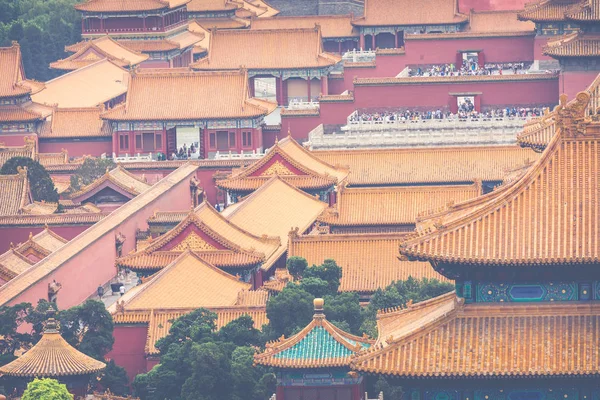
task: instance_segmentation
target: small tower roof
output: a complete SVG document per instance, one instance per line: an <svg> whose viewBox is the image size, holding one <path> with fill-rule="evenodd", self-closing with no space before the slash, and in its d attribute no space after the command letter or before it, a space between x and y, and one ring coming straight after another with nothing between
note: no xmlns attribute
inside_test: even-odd
<svg viewBox="0 0 600 400"><path fill-rule="evenodd" d="M8 364L0 367L0 373L8 376L25 377L51 377L85 375L94 373L102 370L107 366L102 362L98 361L80 352L67 343L62 337L59 330L58 323L54 317L54 310L51 309L42 337L39 342L19 358Z"/></svg>
<svg viewBox="0 0 600 400"><path fill-rule="evenodd" d="M275 342L268 343L265 352L255 355L255 363L262 365L289 368L304 368L337 367L349 365L352 356L362 350L370 347L375 342L365 337L360 337L352 335L338 328L326 319L323 310L324 300L317 297L314 301L314 312L313 320L302 330L297 334L287 339L283 337Z"/></svg>

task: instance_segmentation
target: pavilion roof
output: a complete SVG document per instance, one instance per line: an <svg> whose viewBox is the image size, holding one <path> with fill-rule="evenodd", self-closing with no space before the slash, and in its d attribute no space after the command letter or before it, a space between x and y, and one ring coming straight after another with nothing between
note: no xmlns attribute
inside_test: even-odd
<svg viewBox="0 0 600 400"><path fill-rule="evenodd" d="M31 122L36 121L42 119L42 116L25 105L21 104L22 105L4 105L0 107L0 122Z"/></svg>
<svg viewBox="0 0 600 400"><path fill-rule="evenodd" d="M45 89L32 96L33 101L38 103L65 108L82 107L96 107L127 92L127 83L130 73L107 59L105 59L70 72L47 82Z"/></svg>
<svg viewBox="0 0 600 400"><path fill-rule="evenodd" d="M69 159L68 150L62 148L61 151L57 153L38 153L37 158L41 165L45 167L49 166L69 164ZM54 176L56 177L52 177L53 181L65 181L64 177L58 177ZM68 179L65 180L68 181Z"/></svg>
<svg viewBox="0 0 600 400"><path fill-rule="evenodd" d="M10 47L0 47L0 70L2 73L0 77L0 98L13 97L36 93L44 87L44 83L28 80L26 78L22 63L22 58L19 44L14 41Z"/></svg>
<svg viewBox="0 0 600 400"><path fill-rule="evenodd" d="M548 55L554 58L571 57L600 57L600 33L589 33L581 31L577 31L555 40L549 41L543 50L544 54Z"/></svg>
<svg viewBox="0 0 600 400"><path fill-rule="evenodd" d="M1 143L0 144L0 168L10 159L14 157L25 157L34 159L36 153L35 142L33 139L25 138L24 141L25 142L23 146L7 146Z"/></svg>
<svg viewBox="0 0 600 400"><path fill-rule="evenodd" d="M55 108L51 116L42 125L38 133L39 138L62 138L85 137L110 137L112 134L109 124L101 119L100 115L103 111L103 107L83 107L81 108Z"/></svg>
<svg viewBox="0 0 600 400"><path fill-rule="evenodd" d="M84 43L76 52L65 59L59 60L50 64L51 68L66 70L73 70L93 64L102 59L108 59L112 61L117 65L121 67L130 67L138 64L148 59L148 55L139 53L131 50L108 36L102 36L102 37L84 42Z"/></svg>
<svg viewBox="0 0 600 400"><path fill-rule="evenodd" d="M535 22L551 22L566 21L565 13L582 3L586 0L540 0L525 5L525 10L518 13L518 19L523 20L527 20Z"/></svg>
<svg viewBox="0 0 600 400"><path fill-rule="evenodd" d="M29 187L29 182L27 177L27 173L25 169L21 169L16 175L0 175L0 216L17 215L21 209L31 202L31 197Z"/></svg>
<svg viewBox="0 0 600 400"><path fill-rule="evenodd" d="M568 105L564 94L555 112L556 133L541 156L522 177L481 198L463 203L449 209L446 215L433 216L422 223L428 226L420 231L420 236L406 242L401 246L401 253L412 259L440 262L479 265L542 265L599 263L600 257L600 240L597 234L600 224L598 180L600 123L591 121L585 114L590 98L589 92L581 92Z"/></svg>
<svg viewBox="0 0 600 400"><path fill-rule="evenodd" d="M119 165L117 167L109 171L107 170L105 174L90 184L82 187L79 191L75 192L70 195L71 199L77 199L81 202L80 198L85 198L88 194L97 192L98 188L112 184L116 186L127 193L132 196L136 196L150 188L152 186L125 169Z"/></svg>
<svg viewBox="0 0 600 400"><path fill-rule="evenodd" d="M576 6L566 11L565 15L568 20L587 23L592 22L600 22L600 0L583 0Z"/></svg>
<svg viewBox="0 0 600 400"><path fill-rule="evenodd" d="M47 228L34 236L31 233L27 241L16 246L11 246L11 249L0 256L0 278L7 281L13 278L40 260L44 258L65 244L67 240L61 237Z"/></svg>
<svg viewBox="0 0 600 400"><path fill-rule="evenodd" d="M525 164L540 157L536 153L514 146L484 146L480 147L452 147L368 150L312 151L315 156L332 165L343 166L351 169L347 179L349 185L354 186L366 185L423 184L458 183L473 182L477 180L488 181L501 181L506 171Z"/></svg>
<svg viewBox="0 0 600 400"><path fill-rule="evenodd" d="M254 360L256 364L283 368L314 368L337 367L349 365L351 357L362 350L370 347L374 342L366 337L354 336L338 328L327 320L323 312L323 299L315 299L315 313L311 322L302 330L289 338L282 337L276 341L267 343L265 351L255 355Z"/></svg>
<svg viewBox="0 0 600 400"><path fill-rule="evenodd" d="M66 342L62 337L58 328L58 322L51 316L47 321L41 339L30 349L18 358L10 363L0 367L0 373L7 376L24 377L50 377L73 376L93 374L102 370L107 366L104 363L94 359L80 352Z"/></svg>
<svg viewBox="0 0 600 400"><path fill-rule="evenodd" d="M192 64L192 68L200 70L229 70L236 69L242 66L251 70L272 69L320 68L332 66L341 61L341 57L322 51L321 29L313 27L309 29L242 30L215 30L211 35L208 56Z"/></svg>
<svg viewBox="0 0 600 400"><path fill-rule="evenodd" d="M469 32L476 32L484 34L511 33L520 33L535 34L535 22L519 20L517 17L519 11L511 10L489 11L478 11L472 10L469 16Z"/></svg>
<svg viewBox="0 0 600 400"><path fill-rule="evenodd" d="M406 240L407 235L395 233L387 234L347 234L299 235L292 233L289 238L288 257L297 256L305 258L309 265L320 265L327 259L334 259L342 269L342 277L339 291L344 292L351 292L372 293L379 289L383 289L395 281L404 280L411 276L419 281L423 278L440 280L444 282L449 281L437 272L426 262L399 260L397 251L401 243ZM290 279L284 276L279 281L285 281Z"/></svg>
<svg viewBox="0 0 600 400"><path fill-rule="evenodd" d="M91 12L123 12L146 11L177 8L189 2L191 0L87 0L74 6L77 11Z"/></svg>
<svg viewBox="0 0 600 400"><path fill-rule="evenodd" d="M348 174L348 170L340 167L334 167L314 156L289 136L284 139L276 142L274 146L268 150L264 157L247 167L234 170L232 174L225 179L216 181L218 186L226 189L242 191L251 191L260 187L275 175L296 187L303 189L318 189L327 188L343 181Z"/></svg>
<svg viewBox="0 0 600 400"><path fill-rule="evenodd" d="M236 14L240 17L251 18L269 18L277 15L281 12L264 0L233 0L242 6L236 10Z"/></svg>
<svg viewBox="0 0 600 400"><path fill-rule="evenodd" d="M196 13L203 12L210 12L221 11L234 10L240 7L238 3L228 0L191 0L187 5L188 12Z"/></svg>
<svg viewBox="0 0 600 400"><path fill-rule="evenodd" d="M259 104L255 102L249 97L246 71L212 72L170 71L162 70L158 72L134 72L130 79L127 98L126 102L102 114L103 119L114 121L149 120L188 120L234 118L247 118L264 116L277 106L266 108L263 103ZM194 98L195 102L189 102L189 98Z"/></svg>
<svg viewBox="0 0 600 400"><path fill-rule="evenodd" d="M408 308L380 313L378 317L379 339L375 346L354 358L351 365L352 369L372 373L408 377L509 377L522 376L533 377L598 375L600 371L600 360L595 356L597 348L597 330L600 323L600 305L591 303L565 304L552 303L544 304L465 304L453 292L421 303L412 304Z"/></svg>
<svg viewBox="0 0 600 400"><path fill-rule="evenodd" d="M117 265L135 270L155 270L164 268L185 251L189 249L196 255L212 265L223 268L233 268L254 266L263 262L280 246L280 239L276 237L258 237L244 230L229 222L205 201L194 210L190 211L184 219L174 228L165 234L150 241L147 246L136 252L117 259Z"/></svg>
<svg viewBox="0 0 600 400"><path fill-rule="evenodd" d="M239 292L251 289L251 284L243 282L238 278L227 273L205 261L190 250L186 250L176 259L149 281L131 291L122 297L126 310L141 310L159 308L191 308L229 306L235 305L238 299Z"/></svg>
<svg viewBox="0 0 600 400"><path fill-rule="evenodd" d="M359 26L390 26L413 25L429 25L460 24L468 21L468 16L458 13L458 7L457 0L423 0L417 5L411 0L365 0L364 12L364 16L353 21L353 24Z"/></svg>
<svg viewBox="0 0 600 400"><path fill-rule="evenodd" d="M315 15L313 16L280 16L268 18L259 18L252 20L251 30L263 30L301 28L306 29L315 27L315 25L320 25L323 38L334 38L355 37L359 36L358 30L351 25L352 15Z"/></svg>
<svg viewBox="0 0 600 400"><path fill-rule="evenodd" d="M250 21L241 18L235 17L227 18L229 17L220 17L218 18L200 18L194 19L194 22L203 28L207 30L214 29L237 29L246 28L250 26Z"/></svg>
<svg viewBox="0 0 600 400"><path fill-rule="evenodd" d="M443 186L439 185L431 186L411 186L364 188L349 188L344 185L338 186L338 193L336 205L325 210L319 219L322 223L333 226L375 225L379 226L388 225L415 224L419 214L425 210L439 209L455 202L461 202L477 196L481 194L481 188L480 183L469 185Z"/></svg>
<svg viewBox="0 0 600 400"><path fill-rule="evenodd" d="M291 185L276 175L242 201L225 209L222 213L230 222L256 235L268 235L281 237L282 246L268 258L261 268L268 270L287 249L288 234L292 228L302 233L308 229L327 206L327 204Z"/></svg>

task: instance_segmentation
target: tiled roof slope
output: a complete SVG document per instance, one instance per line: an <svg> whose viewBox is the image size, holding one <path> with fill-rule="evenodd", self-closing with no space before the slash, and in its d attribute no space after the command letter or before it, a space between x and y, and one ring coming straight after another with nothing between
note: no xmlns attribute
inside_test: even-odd
<svg viewBox="0 0 600 400"><path fill-rule="evenodd" d="M303 189L312 189L327 188L341 182L348 174L348 170L340 167L336 168L317 158L299 144L289 136L274 145L262 159L245 168L234 170L231 176L223 180L217 181L217 185L225 189L244 191L256 190L275 175L296 187Z"/></svg>
<svg viewBox="0 0 600 400"><path fill-rule="evenodd" d="M244 67L252 70L261 69L285 69L330 67L341 61L341 57L324 52L322 48L321 33L320 28L312 28L310 29L259 30L219 30L212 32L209 49L208 56L192 64L192 68L200 70L230 70Z"/></svg>
<svg viewBox="0 0 600 400"><path fill-rule="evenodd" d="M549 40L543 51L545 54L555 58L568 57L600 57L600 33L589 33L578 31L573 33L552 41Z"/></svg>
<svg viewBox="0 0 600 400"><path fill-rule="evenodd" d="M0 70L2 73L0 76L0 98L20 96L35 93L43 88L43 83L26 80L22 62L20 47L17 42L13 42L11 47L0 47Z"/></svg>
<svg viewBox="0 0 600 400"><path fill-rule="evenodd" d="M104 110L100 107L89 107L87 108L55 108L52 116L43 123L38 135L42 138L66 138L89 137L111 137L112 133L109 124L101 119L100 115Z"/></svg>
<svg viewBox="0 0 600 400"><path fill-rule="evenodd" d="M144 249L117 259L117 265L135 270L155 270L164 268L168 265L187 249L210 264L223 268L249 267L263 262L280 246L280 239L276 237L261 237L255 236L231 223L224 218L207 202L203 202L196 210L188 212L187 216L174 228L165 234L154 239ZM210 244L207 240L215 243ZM180 238L185 234L185 238Z"/></svg>
<svg viewBox="0 0 600 400"><path fill-rule="evenodd" d="M111 61L106 59L70 72L45 83L47 88L32 96L32 100L38 103L65 108L82 107L93 107L98 106L127 92L127 81L129 76L128 72Z"/></svg>
<svg viewBox="0 0 600 400"><path fill-rule="evenodd" d="M432 25L455 24L463 23L468 20L468 16L458 13L458 9L457 0L421 0L417 6L410 0L365 0L364 12L364 16L353 21L353 24L359 26L387 26L410 25Z"/></svg>
<svg viewBox="0 0 600 400"><path fill-rule="evenodd" d="M66 261L70 260L97 240L112 231L127 218L131 217L141 208L146 207L162 195L184 180L189 179L198 167L190 164L185 164L155 184L139 196L120 207L108 215L96 213L82 214L94 218L95 224L40 262L0 288L0 306L5 304L25 291L33 284L44 278L61 267ZM63 225L65 219L69 218L69 223L77 223L81 220L81 216L74 214L57 214L48 222L50 226L57 218ZM4 218L0 218L0 224L5 223ZM39 219L40 216L30 216Z"/></svg>
<svg viewBox="0 0 600 400"><path fill-rule="evenodd" d="M535 23L528 21L522 21L517 18L517 11L512 10L502 11L483 11L477 12L472 10L469 17L469 29L471 32L492 33L515 32L525 32L533 34L535 30Z"/></svg>
<svg viewBox="0 0 600 400"><path fill-rule="evenodd" d="M323 312L323 299L315 299L315 313L311 322L297 334L287 339L282 337L278 341L267 343L265 351L254 356L254 360L256 364L268 366L288 368L316 368L339 367L349 365L352 356L364 349L370 347L373 342L367 338L352 335L338 328L327 320Z"/></svg>
<svg viewBox="0 0 600 400"><path fill-rule="evenodd" d="M12 248L0 256L0 279L7 281L12 279L35 263L35 261L31 260L23 255L17 251L17 249Z"/></svg>
<svg viewBox="0 0 600 400"><path fill-rule="evenodd" d="M17 175L0 175L0 216L17 215L21 209L31 201L30 196L28 179L26 170L22 170Z"/></svg>
<svg viewBox="0 0 600 400"><path fill-rule="evenodd" d="M537 2L533 2L529 4L526 4L525 10L518 14L518 19L523 20L527 20L535 22L552 22L565 21L565 13L585 0L538 0Z"/></svg>
<svg viewBox="0 0 600 400"><path fill-rule="evenodd" d="M574 21L587 23L592 22L600 22L600 0L587 0L579 3L579 5L568 10L565 14L566 18Z"/></svg>
<svg viewBox="0 0 600 400"><path fill-rule="evenodd" d="M34 346L18 358L10 363L0 367L0 373L7 376L32 378L37 377L55 377L85 375L90 375L104 369L107 365L80 352L66 342L62 337L58 328L58 322L53 318L49 318L46 323L42 337Z"/></svg>
<svg viewBox="0 0 600 400"><path fill-rule="evenodd" d="M70 195L71 199L79 199L91 192L104 185L113 184L133 196L135 196L147 190L151 185L126 170L120 164L117 167L107 172L101 177L87 186L83 186L79 191L75 192Z"/></svg>
<svg viewBox="0 0 600 400"><path fill-rule="evenodd" d="M273 105L269 110L261 105L257 105L249 98L247 73L243 71L217 72L189 72L160 70L162 72L145 72L133 73L130 80L126 102L103 114L102 119L114 121L157 120L188 120L255 117L265 115L277 106ZM192 97L195 102L189 102Z"/></svg>
<svg viewBox="0 0 600 400"><path fill-rule="evenodd" d="M34 159L35 155L35 141L31 139L26 138L24 146L6 146L0 142L0 168L10 159L14 157L25 157Z"/></svg>
<svg viewBox="0 0 600 400"><path fill-rule="evenodd" d="M269 18L277 15L281 12L272 6L264 0L236 0L236 3L240 4L242 7L236 10L236 15L240 17L249 18Z"/></svg>
<svg viewBox="0 0 600 400"><path fill-rule="evenodd" d="M589 92L580 92L572 103L567 104L565 95L561 96L560 104L556 110L556 133L539 160L531 167L523 177L487 197L489 199L464 210L460 216L448 222L430 226L428 233L406 242L401 248L401 253L413 259L442 262L482 265L532 265L581 264L598 263L600 259L600 208L600 194L598 187L600 156L600 124L589 120L584 114L590 98Z"/></svg>
<svg viewBox="0 0 600 400"><path fill-rule="evenodd" d="M319 221L331 226L344 226L367 225L372 226L410 224L414 224L421 212L429 210L436 210L449 204L457 203L475 197L481 193L481 188L479 184L451 186L414 186L363 188L348 188L342 185L338 187L337 204L333 207L328 209L319 217Z"/></svg>
<svg viewBox="0 0 600 400"><path fill-rule="evenodd" d="M600 325L600 307L596 304L536 304L466 305L452 293L428 301L430 305L423 307L418 303L406 309L385 315L396 327L383 327L379 320L380 338L376 345L353 360L352 368L359 371L405 377L461 377L522 376L533 377L598 375L600 371L600 359L597 353L598 332Z"/></svg>
<svg viewBox="0 0 600 400"><path fill-rule="evenodd" d="M87 0L74 6L76 10L88 12L124 12L147 11L175 8L187 3L191 0Z"/></svg>
<svg viewBox="0 0 600 400"><path fill-rule="evenodd" d="M235 17L230 18L222 17L220 18L199 18L194 20L194 22L204 29L208 30L216 28L217 29L237 29L246 28L250 26L250 21L241 18Z"/></svg>
<svg viewBox="0 0 600 400"><path fill-rule="evenodd" d="M237 3L227 0L191 0L187 5L187 10L190 12L210 12L219 11L234 10L240 7Z"/></svg>
<svg viewBox="0 0 600 400"><path fill-rule="evenodd" d="M406 235L400 234L381 234L307 235L301 236L292 234L289 239L288 256L299 256L305 258L309 265L321 265L325 259L334 259L342 269L340 292L353 291L364 293L373 293L378 289L386 287L395 281L404 280L411 276L419 280L423 278L449 281L437 272L427 262L412 262L398 259L398 249L401 243L406 240Z"/></svg>
<svg viewBox="0 0 600 400"><path fill-rule="evenodd" d="M63 70L74 70L94 63L104 58L109 59L121 67L128 67L136 65L148 59L148 55L135 52L125 47L108 36L104 36L100 38L88 41L76 52L65 59L59 60L50 64L51 68Z"/></svg>
<svg viewBox="0 0 600 400"><path fill-rule="evenodd" d="M159 308L192 308L226 306L234 305L237 301L239 291L252 289L250 285L206 262L192 252L188 250L180 255L175 261L161 271L147 283L142 285L138 290L131 291L132 295L122 297L127 310L135 310Z"/></svg>
<svg viewBox="0 0 600 400"><path fill-rule="evenodd" d="M334 38L355 37L359 36L358 30L351 25L352 15L315 15L313 16L294 16L263 18L252 19L251 30L262 30L300 28L314 28L315 25L320 25L323 38Z"/></svg>
<svg viewBox="0 0 600 400"><path fill-rule="evenodd" d="M55 153L37 153L38 162L45 167L52 166L60 165L64 165L69 163L69 158L67 149L61 149L61 152ZM59 176L55 176L50 178L52 178L55 185L60 182L61 185L63 185L69 181L70 177ZM60 192L59 188L56 189Z"/></svg>
<svg viewBox="0 0 600 400"><path fill-rule="evenodd" d="M355 150L333 151L313 151L314 155L332 165L338 165L349 167L350 173L347 179L349 184L354 186L367 185L379 185L437 183L459 183L472 182L476 180L489 181L501 181L506 171L525 164L529 161L537 159L539 155L515 146L489 146L491 147L433 148L399 149L391 150Z"/></svg>

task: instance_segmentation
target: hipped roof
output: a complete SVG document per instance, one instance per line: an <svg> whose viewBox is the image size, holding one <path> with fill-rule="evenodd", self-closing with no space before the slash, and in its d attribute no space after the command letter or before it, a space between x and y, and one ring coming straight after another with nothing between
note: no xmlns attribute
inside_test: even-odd
<svg viewBox="0 0 600 400"><path fill-rule="evenodd" d="M355 37L359 36L358 30L351 25L352 15L312 15L310 16L282 16L252 19L251 30L262 30L300 28L313 28L317 25L321 26L322 38L336 38Z"/></svg>
<svg viewBox="0 0 600 400"><path fill-rule="evenodd" d="M364 16L353 21L353 24L359 26L391 26L414 25L430 25L459 24L468 21L468 16L458 13L458 7L457 0L422 0L416 5L413 0L365 0L364 10Z"/></svg>
<svg viewBox="0 0 600 400"><path fill-rule="evenodd" d="M22 63L22 58L19 44L14 41L10 47L0 47L0 70L3 74L0 74L0 98L22 96L35 93L43 88L45 84L26 79Z"/></svg>
<svg viewBox="0 0 600 400"><path fill-rule="evenodd" d="M79 11L92 12L125 12L148 11L177 8L189 2L191 0L89 0L75 5L75 9Z"/></svg>

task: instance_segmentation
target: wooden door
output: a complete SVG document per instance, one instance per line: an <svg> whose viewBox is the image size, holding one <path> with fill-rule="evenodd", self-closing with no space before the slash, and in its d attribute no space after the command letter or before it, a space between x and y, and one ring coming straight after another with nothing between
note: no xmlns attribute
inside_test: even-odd
<svg viewBox="0 0 600 400"><path fill-rule="evenodd" d="M216 132L217 140L217 150L220 151L229 151L229 132L225 131L218 131Z"/></svg>
<svg viewBox="0 0 600 400"><path fill-rule="evenodd" d="M154 133L143 133L142 142L142 150L145 152L153 152L155 149L154 137Z"/></svg>

